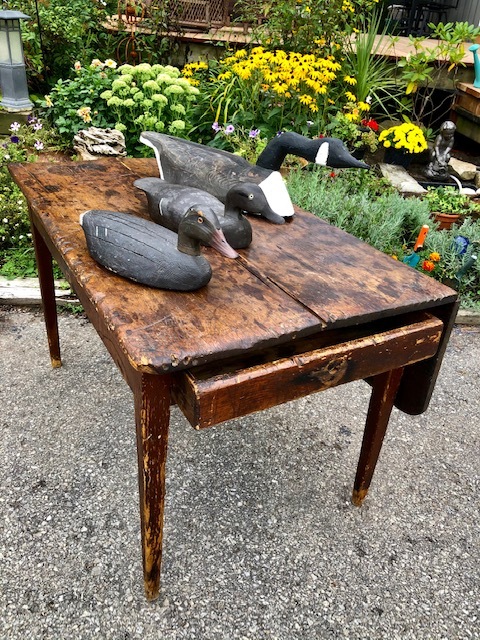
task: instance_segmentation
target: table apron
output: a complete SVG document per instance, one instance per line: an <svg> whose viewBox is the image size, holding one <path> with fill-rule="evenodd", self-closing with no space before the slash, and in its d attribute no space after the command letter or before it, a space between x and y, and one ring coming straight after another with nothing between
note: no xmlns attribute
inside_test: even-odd
<svg viewBox="0 0 480 640"><path fill-rule="evenodd" d="M199 376L194 369L175 376L173 394L175 400L191 424L197 429L207 427L280 404L324 389L355 380L362 379L407 366L434 356L438 349L444 325L439 319L424 313L422 321L364 337L236 371L223 374L212 369L211 376L201 368Z"/></svg>

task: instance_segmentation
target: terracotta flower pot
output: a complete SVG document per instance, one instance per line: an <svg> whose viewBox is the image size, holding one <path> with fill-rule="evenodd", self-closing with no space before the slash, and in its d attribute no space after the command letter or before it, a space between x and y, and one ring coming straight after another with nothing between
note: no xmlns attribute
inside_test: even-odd
<svg viewBox="0 0 480 640"><path fill-rule="evenodd" d="M461 216L460 214L448 214L436 212L432 212L431 216L433 217L435 221L439 224L438 229L440 230L445 229L449 229L460 220Z"/></svg>

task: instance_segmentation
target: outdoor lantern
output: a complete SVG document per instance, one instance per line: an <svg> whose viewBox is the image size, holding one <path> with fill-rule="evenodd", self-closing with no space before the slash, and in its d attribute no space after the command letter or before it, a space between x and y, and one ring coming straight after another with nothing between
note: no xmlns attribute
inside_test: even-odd
<svg viewBox="0 0 480 640"><path fill-rule="evenodd" d="M0 103L0 107L13 111L19 111L31 109L34 104L29 100L20 26L20 19L30 19L30 17L18 11L10 10L0 10L0 87L2 94L2 99Z"/></svg>

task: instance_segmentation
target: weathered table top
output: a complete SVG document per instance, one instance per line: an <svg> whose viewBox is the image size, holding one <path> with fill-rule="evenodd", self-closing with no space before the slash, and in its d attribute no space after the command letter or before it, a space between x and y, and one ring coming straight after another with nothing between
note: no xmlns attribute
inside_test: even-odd
<svg viewBox="0 0 480 640"><path fill-rule="evenodd" d="M91 208L130 212L148 218L145 194L133 186L134 179L158 175L155 161L151 159L108 159L81 163L31 163L10 165L11 174L27 197L34 218L39 217L46 232L46 239L56 250L118 340L133 366L140 370L159 373L186 368L292 341L315 333L364 324L417 310L440 310L439 315L445 323L451 321L457 293L432 279L376 250L350 235L301 210L285 225L278 226L252 216L253 241L237 260L227 259L207 247L205 254L212 265L213 275L209 285L195 292L181 293L156 290L130 282L103 269L89 256L79 218L80 214Z"/></svg>

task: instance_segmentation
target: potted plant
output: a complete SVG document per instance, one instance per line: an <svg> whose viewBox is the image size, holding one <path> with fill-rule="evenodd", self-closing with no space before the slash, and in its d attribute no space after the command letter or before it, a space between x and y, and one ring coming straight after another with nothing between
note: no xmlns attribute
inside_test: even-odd
<svg viewBox="0 0 480 640"><path fill-rule="evenodd" d="M472 201L467 195L460 193L456 187L449 186L443 187L429 187L424 197L428 204L432 216L439 224L439 229L450 229L453 224L458 223L466 214L473 213L480 211L480 206Z"/></svg>
<svg viewBox="0 0 480 640"><path fill-rule="evenodd" d="M367 151L374 154L378 147L378 138L377 134L378 128L378 123L372 118L364 119L359 123L352 119L351 114L338 111L328 124L325 127L325 135L337 138L343 141L347 147L356 158L360 158Z"/></svg>
<svg viewBox="0 0 480 640"><path fill-rule="evenodd" d="M396 164L407 168L411 160L413 155L425 151L428 147L425 136L421 128L409 122L405 122L402 124L392 126L380 132L379 137L379 142L383 144L385 151L384 161L388 164Z"/></svg>

